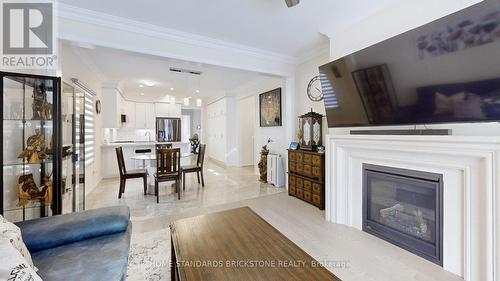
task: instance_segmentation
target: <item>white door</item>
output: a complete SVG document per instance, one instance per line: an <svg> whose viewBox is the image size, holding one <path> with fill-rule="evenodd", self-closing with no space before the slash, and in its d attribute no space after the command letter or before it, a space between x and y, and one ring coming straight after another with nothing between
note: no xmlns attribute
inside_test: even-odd
<svg viewBox="0 0 500 281"><path fill-rule="evenodd" d="M238 101L239 115L239 136L240 166L248 166L255 165L254 144L254 137L255 115L255 96L251 96Z"/></svg>

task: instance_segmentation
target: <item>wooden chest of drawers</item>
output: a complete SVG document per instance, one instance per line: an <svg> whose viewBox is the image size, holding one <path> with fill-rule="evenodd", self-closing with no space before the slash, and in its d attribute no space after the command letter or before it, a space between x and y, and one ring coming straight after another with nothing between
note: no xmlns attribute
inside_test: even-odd
<svg viewBox="0 0 500 281"><path fill-rule="evenodd" d="M288 159L289 195L296 197L318 207L319 209L323 210L325 205L325 171L324 154L303 150L288 150Z"/></svg>

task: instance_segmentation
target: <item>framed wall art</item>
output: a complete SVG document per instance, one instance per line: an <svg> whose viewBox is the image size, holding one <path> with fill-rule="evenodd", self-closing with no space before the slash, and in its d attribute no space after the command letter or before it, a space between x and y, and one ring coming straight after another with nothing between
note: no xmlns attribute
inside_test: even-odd
<svg viewBox="0 0 500 281"><path fill-rule="evenodd" d="M273 90L263 93L259 95L259 107L260 127L269 127L282 126L281 96L281 87Z"/></svg>

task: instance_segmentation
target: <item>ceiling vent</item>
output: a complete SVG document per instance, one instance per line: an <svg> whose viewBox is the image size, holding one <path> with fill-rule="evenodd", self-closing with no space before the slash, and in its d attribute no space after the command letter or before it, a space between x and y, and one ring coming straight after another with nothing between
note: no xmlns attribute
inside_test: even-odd
<svg viewBox="0 0 500 281"><path fill-rule="evenodd" d="M172 72L182 73L194 75L201 75L202 73L202 72L194 70L189 70L185 69L175 68L171 67L170 70Z"/></svg>
<svg viewBox="0 0 500 281"><path fill-rule="evenodd" d="M298 4L299 4L300 0L285 0L286 3L289 8L290 8Z"/></svg>

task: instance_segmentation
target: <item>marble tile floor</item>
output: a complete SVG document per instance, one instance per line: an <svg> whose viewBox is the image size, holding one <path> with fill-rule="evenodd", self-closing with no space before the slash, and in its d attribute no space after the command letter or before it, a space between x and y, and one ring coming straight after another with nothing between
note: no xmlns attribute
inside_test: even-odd
<svg viewBox="0 0 500 281"><path fill-rule="evenodd" d="M317 260L324 263L332 272L345 281L458 281L464 279L445 271L440 267L400 248L359 230L341 225L331 223L324 221L324 212L300 200L289 196L281 190L259 184L251 168L233 169L226 169L211 165L212 172L204 191L197 188L195 176L189 180L194 182L182 201L170 199L174 194L166 194L162 196L161 207L155 207L154 195L140 199L140 187L127 189L126 197L120 201L116 197L117 185L107 181L89 197L89 205L96 207L111 204L131 204L133 219L133 227L131 261L143 260L147 261L131 264L128 280L169 280L170 237L168 227L171 222L180 219L244 206L248 206L300 247ZM212 194L209 186L219 193L225 188L229 190L220 196ZM113 196L109 197L103 193L103 189L112 191ZM139 209L144 206L149 206L150 210L143 212ZM240 196L233 194L239 190L245 194Z"/></svg>
<svg viewBox="0 0 500 281"><path fill-rule="evenodd" d="M173 215L194 209L222 204L283 192L285 188L277 188L271 185L259 183L257 174L255 175L253 166L238 168L225 168L207 160L204 173L205 179L205 188L200 185L197 181L196 173L186 174L186 190L181 193L181 200L177 199L174 187L168 182L160 183L160 203L157 205L155 195L143 195L143 179L132 179L127 181L125 192L119 200L118 196L119 178L105 179L87 196L87 209L93 209L101 207L120 205L130 206L132 221L148 219L160 216Z"/></svg>

